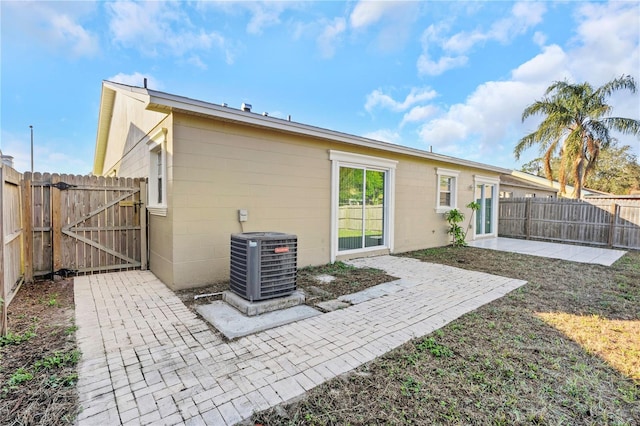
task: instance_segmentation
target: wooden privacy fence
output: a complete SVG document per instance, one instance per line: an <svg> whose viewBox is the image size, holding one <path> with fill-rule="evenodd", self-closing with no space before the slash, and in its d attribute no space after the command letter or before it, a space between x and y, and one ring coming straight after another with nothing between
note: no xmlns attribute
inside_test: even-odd
<svg viewBox="0 0 640 426"><path fill-rule="evenodd" d="M0 165L0 235L2 239L0 246L0 257L2 261L0 265L0 335L5 335L7 330L7 307L17 292L24 279L24 271L22 259L23 245L22 212L21 187L20 188L21 174L6 165Z"/></svg>
<svg viewBox="0 0 640 426"><path fill-rule="evenodd" d="M640 199L609 198L595 199L586 201L580 200L544 198L502 198L499 203L499 236L514 237L596 245L619 248L640 249Z"/></svg>
<svg viewBox="0 0 640 426"><path fill-rule="evenodd" d="M108 178L92 176L62 175L45 173L24 173L25 195L24 208L30 220L25 221L25 252L27 256L25 263L25 277L28 282L34 277L54 274L73 275L131 269L137 269L146 264L146 217L144 205L145 183L143 179L121 178Z"/></svg>
<svg viewBox="0 0 640 426"><path fill-rule="evenodd" d="M377 205L366 206L358 205L345 205L338 208L338 219L339 229L362 230L362 224L363 212L365 216L365 229L372 231L377 231L382 232L383 228L383 222L384 218L383 213L383 205Z"/></svg>

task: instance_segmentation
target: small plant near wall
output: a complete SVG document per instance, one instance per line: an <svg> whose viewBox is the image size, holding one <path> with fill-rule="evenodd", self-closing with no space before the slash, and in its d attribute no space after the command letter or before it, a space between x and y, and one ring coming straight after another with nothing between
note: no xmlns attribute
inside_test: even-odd
<svg viewBox="0 0 640 426"><path fill-rule="evenodd" d="M468 225L465 231L464 236L465 240L466 240L466 236L468 232L468 230L472 228L472 223L475 212L479 210L481 206L480 203L473 201L466 205L466 207L472 210L471 216L470 216ZM465 243L466 246L466 241Z"/></svg>
<svg viewBox="0 0 640 426"><path fill-rule="evenodd" d="M464 221L464 214L457 209L450 210L444 214L444 219L448 222L449 226L447 233L452 236L452 245L455 247L467 246L466 237L468 231L471 227L471 222L473 218L473 214L480 208L480 204L476 202L471 202L466 207L471 209L472 213L466 230L459 224Z"/></svg>
<svg viewBox="0 0 640 426"><path fill-rule="evenodd" d="M449 226L447 233L452 236L452 245L455 247L463 246L466 245L465 239L464 232L463 228L459 224L464 220L464 216L459 210L455 209L451 209L444 214L444 219L448 222Z"/></svg>

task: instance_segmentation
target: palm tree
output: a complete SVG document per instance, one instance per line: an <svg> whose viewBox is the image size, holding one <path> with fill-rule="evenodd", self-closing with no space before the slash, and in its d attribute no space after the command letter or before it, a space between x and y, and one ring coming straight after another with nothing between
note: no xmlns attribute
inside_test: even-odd
<svg viewBox="0 0 640 426"><path fill-rule="evenodd" d="M544 154L545 176L552 181L552 171L551 162L554 155L559 154L561 160L558 175L560 186L560 193L564 196L569 173L571 173L574 186L572 197L579 198L587 177L593 170L598 160L600 150L608 146L614 140L610 134L611 129L625 134L637 135L640 131L640 120L620 117L609 117L612 107L605 102L615 90L627 89L635 94L636 88L635 80L628 74L615 79L594 90L590 83L571 84L566 81L557 81L548 87L543 98L526 107L522 115L522 122L531 116L539 114L545 117L537 129L520 140L513 151L517 160L524 150L535 145L540 145L540 152Z"/></svg>

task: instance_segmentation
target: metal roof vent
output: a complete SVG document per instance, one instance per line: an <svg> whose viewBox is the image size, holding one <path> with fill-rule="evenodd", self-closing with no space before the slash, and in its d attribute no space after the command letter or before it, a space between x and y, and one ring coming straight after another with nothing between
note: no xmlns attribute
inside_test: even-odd
<svg viewBox="0 0 640 426"><path fill-rule="evenodd" d="M241 109L246 112L251 112L252 105L247 103L242 103Z"/></svg>
<svg viewBox="0 0 640 426"><path fill-rule="evenodd" d="M296 290L297 266L297 236L278 232L249 232L251 233L231 234L230 289L230 290L250 302L286 296Z"/></svg>

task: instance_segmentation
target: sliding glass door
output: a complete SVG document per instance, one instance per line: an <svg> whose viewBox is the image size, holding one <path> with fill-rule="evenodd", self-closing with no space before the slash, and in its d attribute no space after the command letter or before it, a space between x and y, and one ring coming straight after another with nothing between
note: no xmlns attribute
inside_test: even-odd
<svg viewBox="0 0 640 426"><path fill-rule="evenodd" d="M476 213L476 225L475 234L479 236L494 234L495 232L495 219L496 185L491 184L480 183L476 185L475 198L476 202L480 205L480 209Z"/></svg>
<svg viewBox="0 0 640 426"><path fill-rule="evenodd" d="M385 171L374 170L363 167L354 167L340 166L339 173L338 228L338 251L345 251L385 245L385 185L386 175Z"/></svg>

